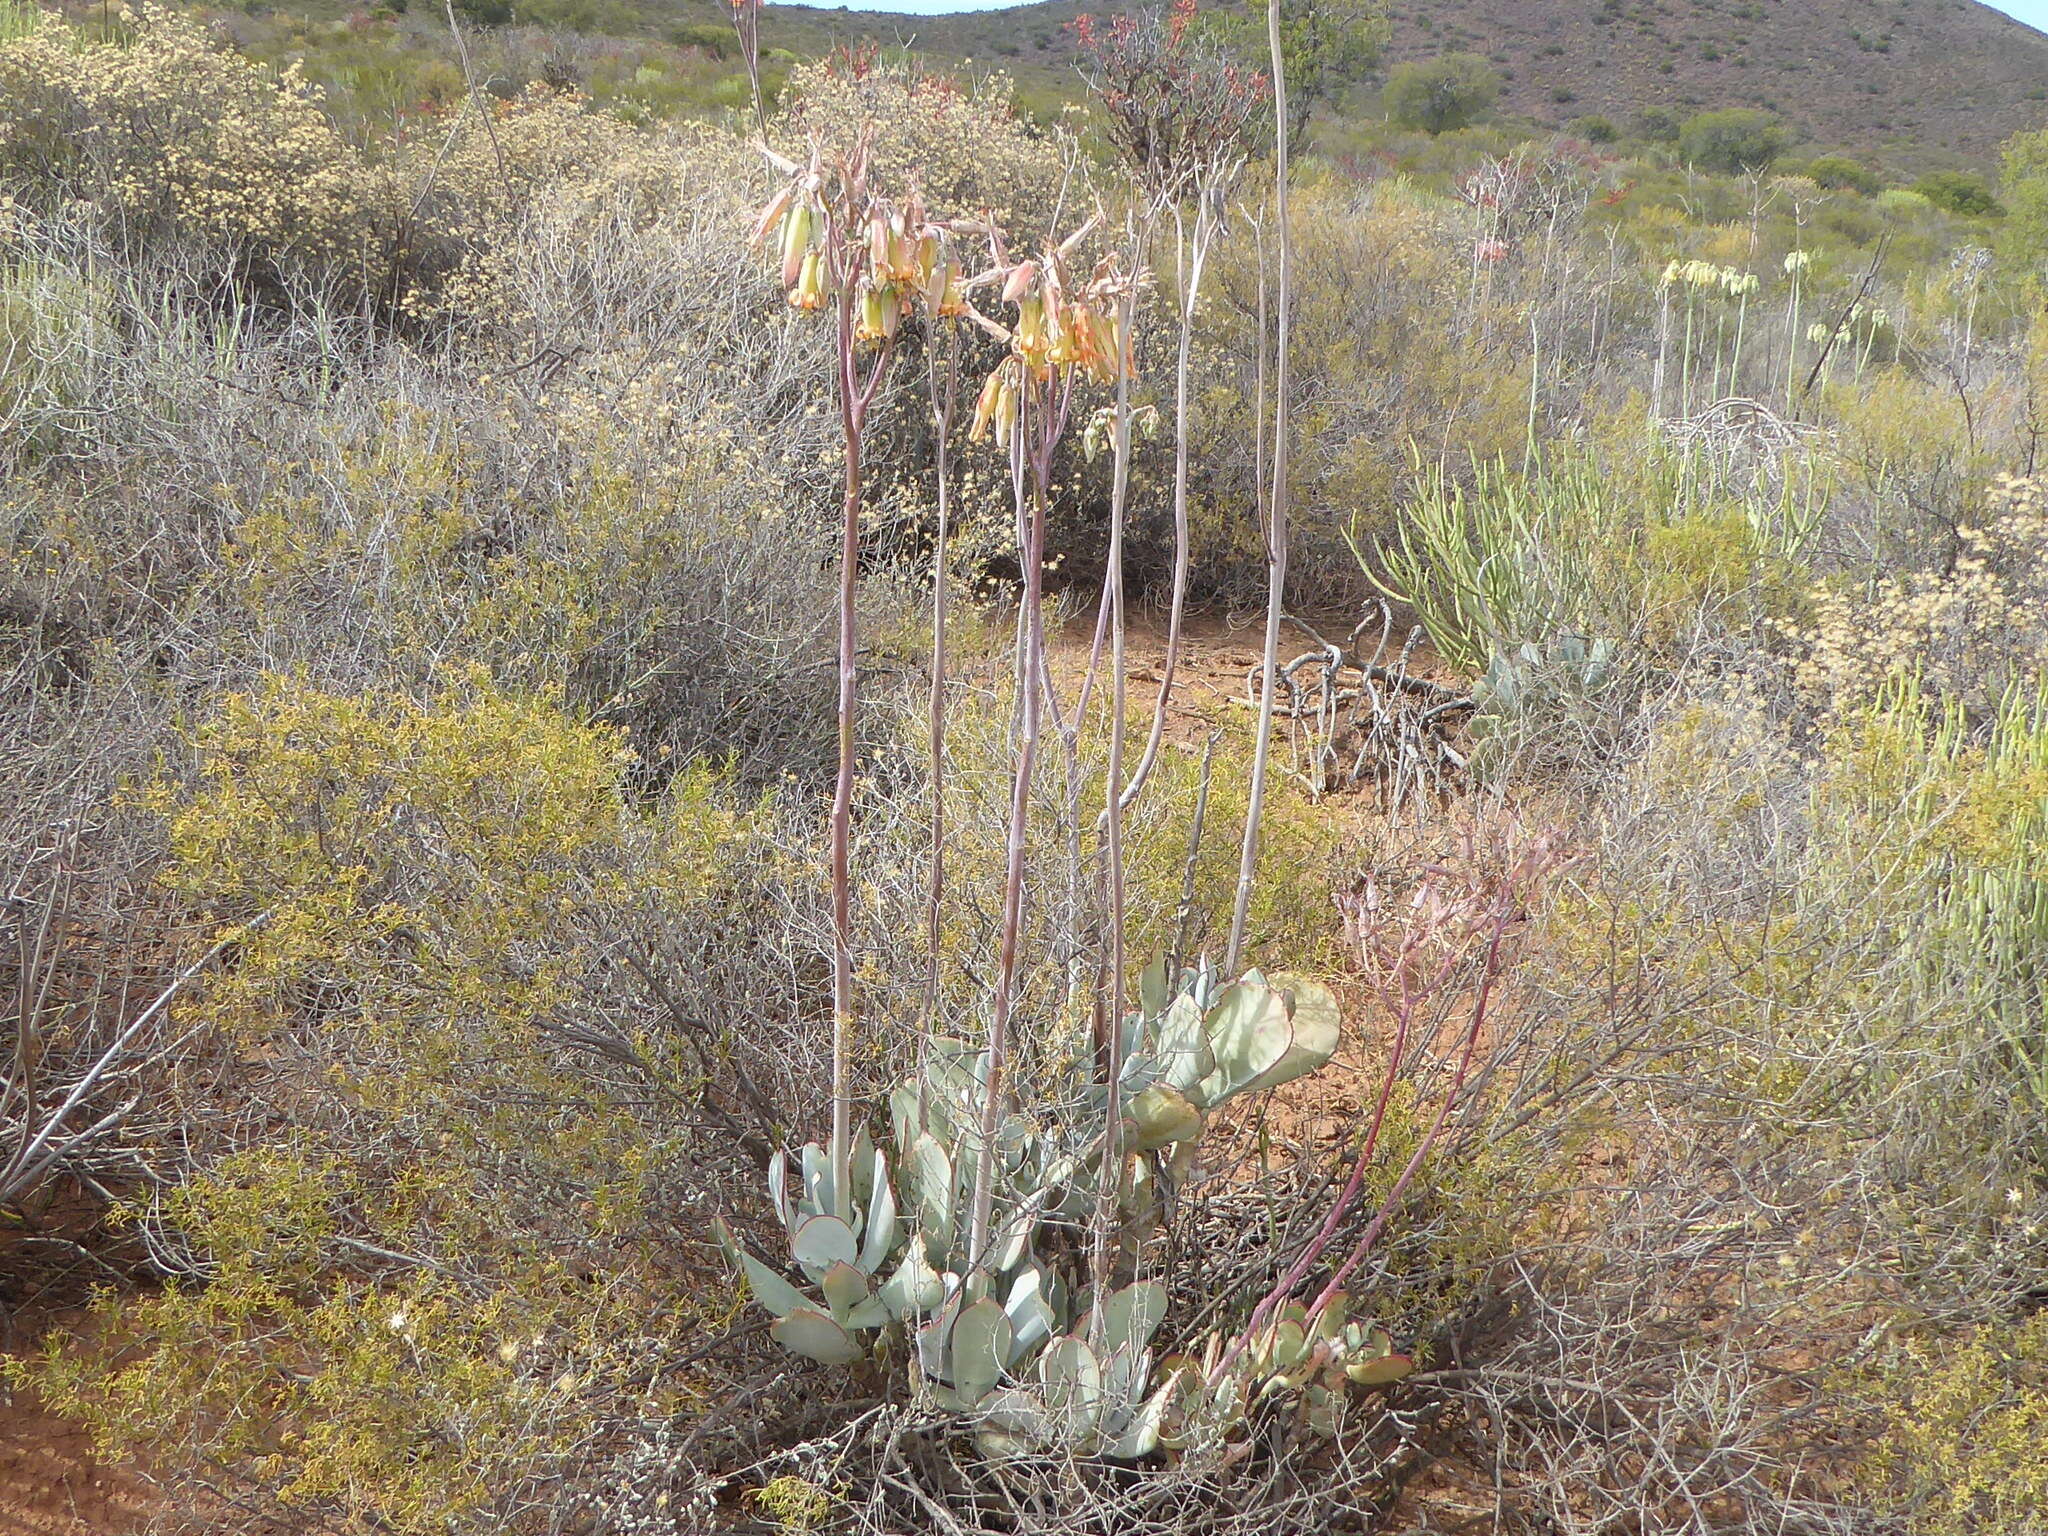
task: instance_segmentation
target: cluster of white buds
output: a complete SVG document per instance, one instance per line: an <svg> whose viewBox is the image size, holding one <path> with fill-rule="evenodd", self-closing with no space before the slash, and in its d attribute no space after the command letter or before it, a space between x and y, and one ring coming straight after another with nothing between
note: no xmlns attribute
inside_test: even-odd
<svg viewBox="0 0 2048 1536"><path fill-rule="evenodd" d="M1803 250L1793 250L1783 260L1783 270L1789 275L1795 275L1807 268L1810 264L1812 259L1811 253Z"/></svg>
<svg viewBox="0 0 2048 1536"><path fill-rule="evenodd" d="M1861 329L1873 334L1891 327L1891 317L1886 309L1855 304L1840 323L1839 330L1846 335ZM1822 322L1809 327L1807 339L1817 345L1824 345L1836 332L1838 327Z"/></svg>
<svg viewBox="0 0 2048 1536"><path fill-rule="evenodd" d="M1756 274L1697 260L1681 263L1675 260L1668 264L1660 280L1660 286L1667 287L1682 284L1693 289L1732 298L1742 297L1757 291L1761 282Z"/></svg>

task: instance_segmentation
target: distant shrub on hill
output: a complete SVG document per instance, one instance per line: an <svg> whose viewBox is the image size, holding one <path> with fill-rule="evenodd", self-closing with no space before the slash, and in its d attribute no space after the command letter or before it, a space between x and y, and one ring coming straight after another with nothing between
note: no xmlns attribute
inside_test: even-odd
<svg viewBox="0 0 2048 1536"><path fill-rule="evenodd" d="M1397 124L1437 134L1469 126L1489 113L1501 90L1501 77L1484 58L1468 53L1450 53L1434 60L1405 63L1394 70L1383 93L1388 114Z"/></svg>
<svg viewBox="0 0 2048 1536"><path fill-rule="evenodd" d="M1767 112L1749 108L1730 108L1698 113L1683 123L1677 141L1682 158L1697 169L1727 174L1754 172L1768 167L1785 148L1785 133L1777 119Z"/></svg>

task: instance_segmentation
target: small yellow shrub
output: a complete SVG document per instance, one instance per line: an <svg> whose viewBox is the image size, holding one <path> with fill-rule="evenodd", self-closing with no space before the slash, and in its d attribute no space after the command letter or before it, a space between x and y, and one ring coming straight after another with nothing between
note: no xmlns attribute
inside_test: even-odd
<svg viewBox="0 0 2048 1536"><path fill-rule="evenodd" d="M1933 1340L1909 1342L1895 1361L1869 1381L1885 1421L1884 1433L1869 1469L1877 1498L1924 1536L2037 1536L2048 1504L2048 1311L2024 1320L1983 1326L1959 1342Z"/></svg>
<svg viewBox="0 0 2048 1536"><path fill-rule="evenodd" d="M331 695L282 678L227 701L196 737L196 779L149 796L169 821L169 883L232 942L234 959L198 984L180 1020L232 1052L241 1092L262 1111L187 1149L196 1165L149 1217L184 1272L157 1295L111 1301L95 1341L56 1341L31 1371L46 1392L123 1455L141 1447L171 1477L207 1465L343 1529L420 1535L528 1529L587 1440L591 1418L628 1393L637 1413L680 1411L694 1402L699 1379L659 1363L691 1351L729 1303L662 1231L656 1193L700 1154L642 1086L564 1043L602 965L595 917L629 907L643 924L682 914L723 885L751 834L708 769L681 773L652 807L622 797L619 737L472 678L453 678L431 699ZM627 1026L626 1049L681 1084L691 1072L660 1033Z"/></svg>

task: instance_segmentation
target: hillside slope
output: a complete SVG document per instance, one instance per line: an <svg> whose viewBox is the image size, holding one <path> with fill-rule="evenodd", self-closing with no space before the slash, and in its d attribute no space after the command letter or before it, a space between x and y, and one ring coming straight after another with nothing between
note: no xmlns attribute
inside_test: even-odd
<svg viewBox="0 0 2048 1536"><path fill-rule="evenodd" d="M1755 106L1773 110L1813 143L1869 153L1902 168L1989 160L2006 136L2048 121L2048 37L1974 0L1433 0L1390 0L1393 62L1459 49L1487 55L1504 75L1503 109L1512 116L1559 126L1587 113L1607 115L1623 127L1646 108L1665 107L1681 115L1721 106ZM820 35L910 42L934 56L965 57L1032 75L1068 72L1072 65L1071 20L1082 11L1116 11L1117 3L1056 0L1000 12L938 17L773 5L763 25L766 40L809 53Z"/></svg>
<svg viewBox="0 0 2048 1536"><path fill-rule="evenodd" d="M1713 106L1755 106L1772 110L1816 142L1874 152L1897 163L1987 159L2010 134L2048 121L2048 37L1975 0L1522 0L1395 0L1393 57L1412 57L1454 47L1484 53L1511 75L1503 102L1509 111L1548 122L1597 111L1621 121L1649 106L1664 105L1684 115Z"/></svg>

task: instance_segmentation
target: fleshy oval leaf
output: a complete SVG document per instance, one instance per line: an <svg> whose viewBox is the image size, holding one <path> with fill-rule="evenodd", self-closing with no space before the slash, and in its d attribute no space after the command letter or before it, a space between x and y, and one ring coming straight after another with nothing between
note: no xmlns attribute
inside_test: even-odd
<svg viewBox="0 0 2048 1536"><path fill-rule="evenodd" d="M1014 1334L1007 1315L994 1299L986 1297L961 1310L953 1324L949 1352L949 1376L956 1391L970 1404L977 1403L1000 1379L1009 1356Z"/></svg>
<svg viewBox="0 0 2048 1536"><path fill-rule="evenodd" d="M786 1350L828 1365L845 1365L859 1359L863 1353L862 1347L849 1332L831 1317L810 1308L799 1308L778 1319L770 1328L771 1336Z"/></svg>
<svg viewBox="0 0 2048 1536"><path fill-rule="evenodd" d="M812 1307L814 1303L798 1288L738 1245L727 1229L722 1232L721 1240L735 1257L757 1302L767 1311L779 1319L795 1310ZM721 1221L717 1224L722 1230L725 1224Z"/></svg>
<svg viewBox="0 0 2048 1536"><path fill-rule="evenodd" d="M1154 1084L1132 1098L1126 1106L1126 1113L1137 1129L1137 1150L1151 1151L1179 1142L1192 1141L1200 1136L1204 1125L1203 1113L1185 1095L1167 1083Z"/></svg>
<svg viewBox="0 0 2048 1536"><path fill-rule="evenodd" d="M1390 1353L1381 1356L1353 1361L1345 1367L1345 1375L1354 1383L1370 1386L1385 1385L1400 1381L1414 1372L1416 1365L1412 1357L1399 1353Z"/></svg>
<svg viewBox="0 0 2048 1536"><path fill-rule="evenodd" d="M830 1266L821 1276L820 1285L832 1314L843 1326L853 1327L852 1314L871 1298L872 1293L867 1276L856 1265L840 1262Z"/></svg>
<svg viewBox="0 0 2048 1536"><path fill-rule="evenodd" d="M1125 1287L1111 1295L1103 1310L1102 1331L1105 1348L1111 1351L1140 1350L1146 1347L1164 1318L1168 1300L1166 1288L1157 1281L1139 1281Z"/></svg>
<svg viewBox="0 0 2048 1536"><path fill-rule="evenodd" d="M858 1245L851 1227L838 1217L818 1214L800 1222L791 1235L791 1253L798 1265L815 1280L835 1264L853 1265L858 1257Z"/></svg>

